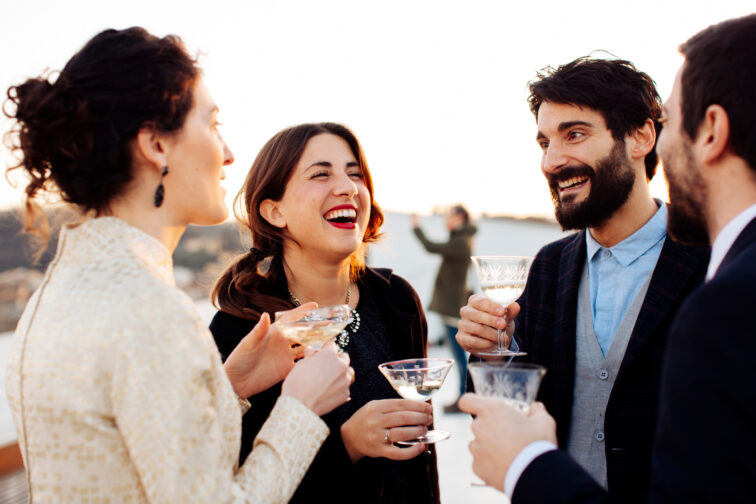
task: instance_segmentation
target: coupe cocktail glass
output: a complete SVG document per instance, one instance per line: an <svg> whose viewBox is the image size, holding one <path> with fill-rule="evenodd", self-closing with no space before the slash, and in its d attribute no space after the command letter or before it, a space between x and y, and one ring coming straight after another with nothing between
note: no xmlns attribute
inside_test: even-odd
<svg viewBox="0 0 756 504"><path fill-rule="evenodd" d="M420 402L426 402L441 387L453 363L453 359L437 358L419 358L388 362L378 365L379 369L399 395L405 399ZM430 430L424 435L411 440L396 442L402 445L411 445L421 443L433 443L450 438L450 433L438 430Z"/></svg>
<svg viewBox="0 0 756 504"><path fill-rule="evenodd" d="M309 311L299 318L292 317L290 312L275 312L275 325L288 339L301 345L317 350L340 334L351 320L350 316L351 310L347 304L321 307Z"/></svg>

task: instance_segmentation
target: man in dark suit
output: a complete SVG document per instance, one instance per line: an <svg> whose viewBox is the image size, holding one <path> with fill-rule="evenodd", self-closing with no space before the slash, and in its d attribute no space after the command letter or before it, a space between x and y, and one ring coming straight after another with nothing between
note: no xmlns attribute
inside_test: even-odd
<svg viewBox="0 0 756 504"><path fill-rule="evenodd" d="M538 397L556 419L559 444L620 501L635 502L646 492L657 409L661 365L670 324L683 299L704 280L709 248L684 246L666 236L666 206L651 197L648 185L657 168L656 141L661 103L651 78L626 61L581 58L556 69L549 68L530 84L530 107L537 120L537 140L543 151L541 168L550 186L557 219L564 229L580 229L578 233L545 246L535 257L524 293L515 305L509 307L509 320L517 314L515 337L527 359L548 369ZM462 347L474 354L496 342L496 326L503 324L504 307L478 294L462 310L457 338Z"/></svg>
<svg viewBox="0 0 756 504"><path fill-rule="evenodd" d="M756 324L753 311L756 295L756 14L711 26L689 39L680 49L685 58L663 112L665 125L657 147L665 166L671 201L668 228L671 235L690 242L708 240L713 244L706 284L694 291L683 304L673 322L663 366L658 424L653 452L651 481L647 496L649 502L753 502L756 498ZM554 421L539 404L526 417L496 399L467 395L459 402L462 409L478 416L472 425L476 438L471 444L475 470L488 484L513 492L512 502L608 502L614 500L563 451L553 449L556 436Z"/></svg>

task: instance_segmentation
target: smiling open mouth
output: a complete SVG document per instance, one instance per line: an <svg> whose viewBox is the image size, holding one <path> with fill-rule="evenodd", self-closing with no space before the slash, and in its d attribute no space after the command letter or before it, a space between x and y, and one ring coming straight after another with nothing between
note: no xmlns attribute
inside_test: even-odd
<svg viewBox="0 0 756 504"><path fill-rule="evenodd" d="M328 212L323 217L330 223L339 227L353 227L357 220L357 211L352 208L344 208L340 209L335 209Z"/></svg>
<svg viewBox="0 0 756 504"><path fill-rule="evenodd" d="M589 176L579 176L575 177L572 177L568 179L560 181L558 183L559 190L562 191L580 186L589 180Z"/></svg>

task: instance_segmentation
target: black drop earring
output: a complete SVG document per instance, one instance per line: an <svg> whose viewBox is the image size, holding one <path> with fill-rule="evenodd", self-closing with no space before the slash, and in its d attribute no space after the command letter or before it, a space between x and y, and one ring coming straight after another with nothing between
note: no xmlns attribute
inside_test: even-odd
<svg viewBox="0 0 756 504"><path fill-rule="evenodd" d="M155 192L153 201L155 206L159 208L162 204L164 199L165 190L162 182L162 178L166 176L168 172L168 167L169 166L165 165L162 170L161 175L161 180Z"/></svg>

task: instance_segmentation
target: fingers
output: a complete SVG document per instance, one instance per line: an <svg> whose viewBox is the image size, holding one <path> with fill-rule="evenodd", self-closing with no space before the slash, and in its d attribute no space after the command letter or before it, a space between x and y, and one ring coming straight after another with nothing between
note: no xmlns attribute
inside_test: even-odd
<svg viewBox="0 0 756 504"><path fill-rule="evenodd" d="M255 345L264 338L271 326L270 317L267 313L263 313L259 320L252 329L243 339L240 343L246 346Z"/></svg>
<svg viewBox="0 0 756 504"><path fill-rule="evenodd" d="M423 412L428 414L432 414L432 407L429 403L423 402L417 402L404 399L385 399L381 400L374 400L367 404L372 404L372 407L376 408L382 413L386 414L394 412L406 411Z"/></svg>
<svg viewBox="0 0 756 504"><path fill-rule="evenodd" d="M468 304L464 308L468 307L481 312L484 312L496 317L504 317L506 314L506 308L502 305L493 301L483 294L473 294L468 300Z"/></svg>
<svg viewBox="0 0 756 504"><path fill-rule="evenodd" d="M399 461L412 459L425 451L425 444L420 443L406 447L399 447L391 445L386 445L387 447L383 456L390 459Z"/></svg>
<svg viewBox="0 0 756 504"><path fill-rule="evenodd" d="M430 425L433 421L433 416L424 412L414 412L402 411L400 412L393 412L384 415L382 423L389 427L393 428L399 426L425 426Z"/></svg>
<svg viewBox="0 0 756 504"><path fill-rule="evenodd" d="M466 393L459 399L458 403L458 407L463 411L469 413L473 415L478 415L485 404L484 397L477 394L471 393Z"/></svg>
<svg viewBox="0 0 756 504"><path fill-rule="evenodd" d="M459 330L456 336L456 341L467 351L473 353L479 351L486 350L497 344L498 339L497 330L493 328L464 320L460 320L458 326ZM508 341L503 343L508 344Z"/></svg>
<svg viewBox="0 0 756 504"><path fill-rule="evenodd" d="M531 406L530 413L529 411L529 416L537 415L544 414L542 413L548 414L547 410L542 402L534 402Z"/></svg>
<svg viewBox="0 0 756 504"><path fill-rule="evenodd" d="M397 442L408 441L424 435L428 432L427 426L419 425L411 425L413 426L393 427L389 429L389 441L385 444L390 445Z"/></svg>
<svg viewBox="0 0 756 504"><path fill-rule="evenodd" d="M494 328L504 328L507 322L506 316L507 310L501 305L495 303L487 298L484 298L475 305L468 304L460 308L460 316L462 320ZM472 296L471 300L476 297Z"/></svg>

